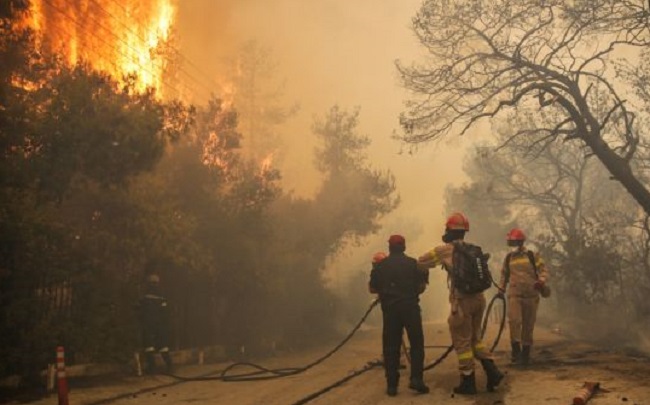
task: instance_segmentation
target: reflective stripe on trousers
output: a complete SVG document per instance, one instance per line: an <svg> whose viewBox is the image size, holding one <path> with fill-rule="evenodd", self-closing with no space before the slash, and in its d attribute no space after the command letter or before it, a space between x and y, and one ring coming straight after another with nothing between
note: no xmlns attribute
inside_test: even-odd
<svg viewBox="0 0 650 405"><path fill-rule="evenodd" d="M471 374L474 370L475 365L474 358L483 359L492 359L492 355L486 348L480 339L480 332L483 314L486 306L485 296L482 294L469 295L454 299L452 303L452 312L449 317L448 320L452 341L458 357L459 371L463 374Z"/></svg>

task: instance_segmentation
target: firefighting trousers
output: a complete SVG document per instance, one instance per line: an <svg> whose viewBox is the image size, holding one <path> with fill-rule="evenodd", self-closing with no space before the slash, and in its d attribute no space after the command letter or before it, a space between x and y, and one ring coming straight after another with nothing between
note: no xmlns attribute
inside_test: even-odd
<svg viewBox="0 0 650 405"><path fill-rule="evenodd" d="M451 302L451 314L449 315L448 322L453 345L458 358L459 370L462 374L467 375L471 374L474 370L475 365L474 358L481 359L493 359L492 355L480 339L480 333L482 320L486 305L485 296L481 293L479 294L453 298Z"/></svg>
<svg viewBox="0 0 650 405"><path fill-rule="evenodd" d="M417 379L421 380L423 376L424 354L424 341L421 314L419 305L400 305L398 304L383 310L383 332L382 336L384 363L387 382L388 386L397 386L399 378L400 352L402 341L403 330L405 329L409 340L411 364L411 379Z"/></svg>
<svg viewBox="0 0 650 405"><path fill-rule="evenodd" d="M508 317L511 342L518 342L526 346L533 344L533 334L539 301L539 295L532 297L523 297L515 295L508 295Z"/></svg>

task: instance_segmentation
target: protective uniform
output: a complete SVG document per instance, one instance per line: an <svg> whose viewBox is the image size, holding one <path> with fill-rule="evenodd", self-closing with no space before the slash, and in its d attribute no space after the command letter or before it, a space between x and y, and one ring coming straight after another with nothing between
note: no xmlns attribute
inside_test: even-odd
<svg viewBox="0 0 650 405"><path fill-rule="evenodd" d="M453 390L460 394L476 394L475 377L475 365L474 358L479 359L488 377L487 386L488 391L492 391L502 381L503 376L494 363L492 355L481 340L480 335L481 324L486 305L486 301L483 293L471 294L464 294L451 286L449 297L451 310L448 321L452 342L458 358L458 365L461 376L461 384ZM465 243L463 239L465 232L469 230L469 220L461 213L454 213L447 219L446 232L443 238L445 244L435 247L418 258L418 264L420 268L431 268L440 265L449 272L453 265L453 252L456 245Z"/></svg>
<svg viewBox="0 0 650 405"><path fill-rule="evenodd" d="M419 303L419 295L423 290L427 281L426 273L418 269L416 260L404 254L405 246L404 238L398 235L393 235L389 240L390 255L374 265L370 275L369 287L371 292L378 292L383 316L382 348L384 359L385 375L387 383L387 394L391 396L396 395L399 381L399 364L403 330L406 329L410 345L411 369L409 388L413 389L421 393L430 391L423 381L424 351L424 341L420 308Z"/></svg>
<svg viewBox="0 0 650 405"><path fill-rule="evenodd" d="M161 295L159 284L159 278L154 275L148 277L147 291L141 298L138 306L142 329L142 337L146 363L145 368L145 372L149 374L155 373L155 352L160 353L169 373L172 369L172 362L169 351L169 332L170 322L169 306L167 300Z"/></svg>
<svg viewBox="0 0 650 405"><path fill-rule="evenodd" d="M506 256L501 272L499 288L502 292L507 290L508 308L508 317L512 350L511 357L513 363L528 364L530 357L530 352L533 342L533 333L540 297L540 293L546 285L548 278L548 271L544 262L538 253L531 252L524 246L525 236L521 230L515 228L509 232L507 238L508 244L517 248Z"/></svg>

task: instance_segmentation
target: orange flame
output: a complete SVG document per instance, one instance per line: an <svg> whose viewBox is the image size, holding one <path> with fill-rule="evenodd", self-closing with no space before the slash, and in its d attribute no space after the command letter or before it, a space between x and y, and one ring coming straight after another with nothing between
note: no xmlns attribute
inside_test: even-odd
<svg viewBox="0 0 650 405"><path fill-rule="evenodd" d="M164 80L169 68L169 55L171 36L177 9L176 0L32 0L28 22L37 34L37 42L48 51L61 53L69 64L74 64L82 60L90 64L94 69L106 71L119 80L128 75L136 75L136 88L141 91L152 86L161 98L175 87Z"/></svg>
<svg viewBox="0 0 650 405"><path fill-rule="evenodd" d="M271 170L272 170L273 160L274 160L275 150L274 152L270 152L265 158L261 160L260 165L260 171L261 173L265 173Z"/></svg>

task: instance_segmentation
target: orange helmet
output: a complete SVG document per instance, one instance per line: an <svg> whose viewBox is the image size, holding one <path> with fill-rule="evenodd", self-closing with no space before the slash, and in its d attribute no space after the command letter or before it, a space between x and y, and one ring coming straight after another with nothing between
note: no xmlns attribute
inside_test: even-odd
<svg viewBox="0 0 650 405"><path fill-rule="evenodd" d="M526 237L524 233L521 229L517 228L512 228L508 233L506 239L509 241L525 241Z"/></svg>
<svg viewBox="0 0 650 405"><path fill-rule="evenodd" d="M378 252L374 254L372 258L372 263L375 264L379 263L387 257L387 254L383 252Z"/></svg>
<svg viewBox="0 0 650 405"><path fill-rule="evenodd" d="M459 212L455 212L448 217L446 224L446 229L453 230L458 230L469 231L469 222L467 218L463 213Z"/></svg>

